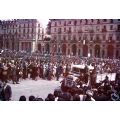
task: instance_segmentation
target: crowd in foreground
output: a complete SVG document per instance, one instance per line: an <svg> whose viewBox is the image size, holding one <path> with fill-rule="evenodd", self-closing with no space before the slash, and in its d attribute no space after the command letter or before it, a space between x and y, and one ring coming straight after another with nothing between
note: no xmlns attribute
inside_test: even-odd
<svg viewBox="0 0 120 120"><path fill-rule="evenodd" d="M49 80L54 80L52 79L59 81L60 76L64 79L61 81L61 85L59 89L57 89L52 93L48 94L48 96L46 96L46 99L41 98L37 98L33 95L29 96L29 101L115 101L113 100L118 101L120 100L120 60L116 59L107 59L87 58L71 58L62 59L61 61L51 60L53 62L48 62L46 59L44 60L35 56L30 56L24 57L24 56L20 58L13 55L12 57L1 57L0 62L0 100L4 101L8 101L11 100L12 94L12 90L11 86L6 83L8 83L12 81L13 84L20 84L20 79L25 80L29 77L31 79L36 81L39 76L40 79ZM71 70L71 66L74 64L81 64L86 65L85 69L84 70L74 82L73 78L70 74ZM109 80L108 76L102 81L98 83L96 83L96 77L99 72L99 74L106 73L116 73L116 77L114 81ZM94 67L94 69L90 74L87 65L90 65ZM27 100L26 96L22 95L24 96L20 96L19 101L25 101Z"/></svg>

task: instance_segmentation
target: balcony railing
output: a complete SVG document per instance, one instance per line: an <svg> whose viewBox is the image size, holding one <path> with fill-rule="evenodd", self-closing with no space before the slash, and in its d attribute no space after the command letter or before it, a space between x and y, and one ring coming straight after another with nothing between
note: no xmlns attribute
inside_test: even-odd
<svg viewBox="0 0 120 120"><path fill-rule="evenodd" d="M52 39L48 38L44 38L44 41L50 41Z"/></svg>
<svg viewBox="0 0 120 120"><path fill-rule="evenodd" d="M63 32L59 31L58 30L58 34L61 34Z"/></svg>
<svg viewBox="0 0 120 120"><path fill-rule="evenodd" d="M90 33L94 33L94 30L89 30Z"/></svg>
<svg viewBox="0 0 120 120"><path fill-rule="evenodd" d="M79 30L78 33L82 33L82 30Z"/></svg>
<svg viewBox="0 0 120 120"><path fill-rule="evenodd" d="M77 40L71 40L70 43L77 43Z"/></svg>
<svg viewBox="0 0 120 120"><path fill-rule="evenodd" d="M102 29L102 32L107 32L107 30L106 29Z"/></svg>
<svg viewBox="0 0 120 120"><path fill-rule="evenodd" d="M101 39L98 39L94 40L94 43L101 43L102 42Z"/></svg>
<svg viewBox="0 0 120 120"><path fill-rule="evenodd" d="M73 32L69 30L67 33L69 33L67 34L71 33Z"/></svg>
<svg viewBox="0 0 120 120"><path fill-rule="evenodd" d="M115 40L106 40L106 43L115 43Z"/></svg>

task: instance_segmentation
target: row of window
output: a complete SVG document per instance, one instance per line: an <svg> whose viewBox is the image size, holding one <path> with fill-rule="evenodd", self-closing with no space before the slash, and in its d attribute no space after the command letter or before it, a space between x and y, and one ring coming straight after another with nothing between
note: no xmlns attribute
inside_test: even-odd
<svg viewBox="0 0 120 120"><path fill-rule="evenodd" d="M40 27L40 25L39 23L37 27L36 24L32 23L28 23L26 24L21 24L11 25L13 24L6 25L2 25L1 28L4 29L9 29L20 28L18 29L23 28L29 28Z"/></svg>
<svg viewBox="0 0 120 120"><path fill-rule="evenodd" d="M104 36L95 35L97 36L88 36L86 35L77 37L74 35L75 36L67 35L69 36L65 36L57 35L59 36L54 36L53 39L55 40L59 39L57 40L63 40L61 39L65 40L69 39L67 40L108 40L106 39L110 40L114 40L113 34L108 35L110 36L102 35ZM120 35L116 36L116 40L120 40L120 36L118 36Z"/></svg>
<svg viewBox="0 0 120 120"><path fill-rule="evenodd" d="M60 25L64 25L64 26L68 25L72 25L71 24L76 26L77 25L82 23L87 24L94 23L94 22L98 24L102 23L101 22L105 23L103 22L108 22L109 20L109 23L113 23L114 20L112 19L101 19L103 20L99 19L84 19L76 20L72 19L74 20L66 20L68 21L63 20L59 20L54 22L54 26ZM120 21L120 19L117 20ZM65 23L62 23L63 22Z"/></svg>
<svg viewBox="0 0 120 120"><path fill-rule="evenodd" d="M36 35L34 34L24 34L22 35L10 36L3 36L3 39L7 39L18 38L32 38ZM38 39L42 38L41 37L41 35L38 35Z"/></svg>
<svg viewBox="0 0 120 120"><path fill-rule="evenodd" d="M58 33L61 33L63 30L64 32L72 32L72 27L68 27L67 29L65 26L64 28L54 28L54 32L58 32ZM107 31L107 26L105 25L102 27L102 32ZM109 30L114 30L114 25L111 25L109 26ZM96 31L100 31L100 27L99 26L96 26ZM120 25L117 25L117 30L120 31ZM88 27L85 27L85 31L88 31L89 29ZM74 28L74 32L76 32L76 28ZM82 29L80 31L82 31ZM79 32L79 29L78 32ZM91 28L90 28L91 29Z"/></svg>
<svg viewBox="0 0 120 120"><path fill-rule="evenodd" d="M5 34L11 33L9 34L13 33L16 33L23 34L21 33L26 34L24 33L30 34L35 33L35 29L33 28L31 29L22 29L16 30L18 29L14 30L5 30L4 33ZM42 30L38 29L38 34L42 33L41 32L41 31Z"/></svg>

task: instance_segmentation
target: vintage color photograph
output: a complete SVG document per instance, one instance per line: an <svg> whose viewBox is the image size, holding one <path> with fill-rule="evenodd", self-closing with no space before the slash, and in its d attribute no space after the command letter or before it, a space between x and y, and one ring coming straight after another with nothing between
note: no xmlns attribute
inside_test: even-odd
<svg viewBox="0 0 120 120"><path fill-rule="evenodd" d="M1 18L0 23L0 101L120 101L120 19L50 19L46 20L34 19L10 19L2 20Z"/></svg>

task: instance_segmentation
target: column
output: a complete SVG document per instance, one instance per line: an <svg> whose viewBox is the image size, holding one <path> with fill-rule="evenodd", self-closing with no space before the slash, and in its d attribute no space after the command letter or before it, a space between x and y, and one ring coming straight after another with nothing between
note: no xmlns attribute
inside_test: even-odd
<svg viewBox="0 0 120 120"><path fill-rule="evenodd" d="M81 57L83 57L83 45L81 45L80 54Z"/></svg>
<svg viewBox="0 0 120 120"><path fill-rule="evenodd" d="M116 56L116 48L114 46L114 52L113 57L115 60Z"/></svg>
<svg viewBox="0 0 120 120"><path fill-rule="evenodd" d="M9 47L11 51L12 49L12 41L10 39L9 43Z"/></svg>
<svg viewBox="0 0 120 120"><path fill-rule="evenodd" d="M94 46L93 44L92 51L92 57L95 57Z"/></svg>
<svg viewBox="0 0 120 120"><path fill-rule="evenodd" d="M105 50L104 56L105 58L109 57L107 55L107 46L105 46L104 52Z"/></svg>
<svg viewBox="0 0 120 120"><path fill-rule="evenodd" d="M19 42L19 51L23 50L22 49L21 46L22 48L21 43L22 42Z"/></svg>
<svg viewBox="0 0 120 120"><path fill-rule="evenodd" d="M88 53L90 53L90 45L88 45Z"/></svg>
<svg viewBox="0 0 120 120"><path fill-rule="evenodd" d="M79 44L76 44L76 57L80 56L79 55Z"/></svg>
<svg viewBox="0 0 120 120"><path fill-rule="evenodd" d="M100 58L102 58L102 52L103 48L101 44L100 46Z"/></svg>

